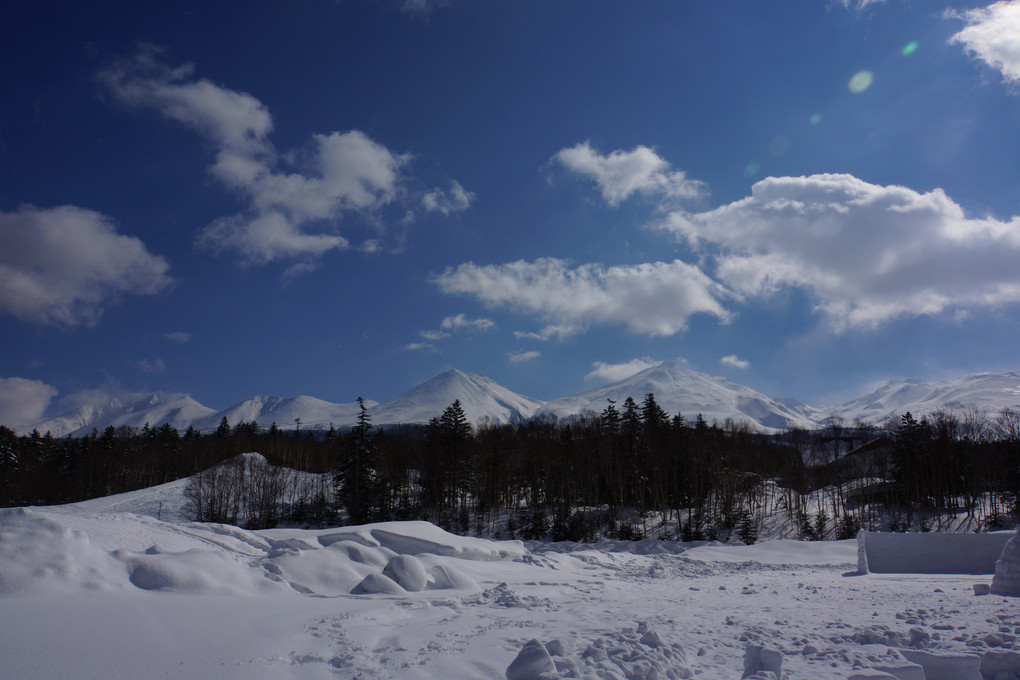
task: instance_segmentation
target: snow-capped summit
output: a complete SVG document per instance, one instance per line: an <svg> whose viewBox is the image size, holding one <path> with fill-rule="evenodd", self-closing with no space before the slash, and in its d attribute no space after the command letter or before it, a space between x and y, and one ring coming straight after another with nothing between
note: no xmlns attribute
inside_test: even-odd
<svg viewBox="0 0 1020 680"><path fill-rule="evenodd" d="M370 415L375 425L403 423L425 423L438 416L455 401L459 400L468 420L476 425L483 422L500 423L510 423L528 419L543 405L541 401L518 394L483 376L451 369L371 409Z"/></svg>
<svg viewBox="0 0 1020 680"><path fill-rule="evenodd" d="M360 409L357 402L336 404L305 395L289 398L284 398L265 395L250 398L227 409L213 414L193 424L196 429L203 432L215 430L224 416L230 425L255 422L265 429L275 422L281 429L294 429L298 418L302 429L327 429L332 425L338 427L348 426L355 422ZM366 407L371 408L377 402L365 400Z"/></svg>
<svg viewBox="0 0 1020 680"><path fill-rule="evenodd" d="M723 423L726 419L743 420L769 430L783 429L792 426L815 427L810 408L800 403L795 409L786 402L777 401L750 388L721 377L708 375L670 362L665 362L617 382L549 402L539 411L562 417L580 414L586 411L599 413L606 408L609 399L616 401L619 409L628 396L640 404L647 394L652 393L659 405L671 415L679 413L692 422L700 413L705 421Z"/></svg>
<svg viewBox="0 0 1020 680"><path fill-rule="evenodd" d="M919 416L929 413L941 407L964 408L973 406L986 415L993 415L1004 407L1020 408L1020 372L1010 371L969 374L948 380L936 381L914 380L892 380L864 396L825 410L842 415L847 421L858 418L877 424L896 418L908 411Z"/></svg>
<svg viewBox="0 0 1020 680"><path fill-rule="evenodd" d="M194 422L215 414L214 410L204 406L185 394L156 392L152 393L138 393L119 396L108 396L87 402L43 421L34 427L42 433L50 432L54 437L83 436L94 428L102 430L111 425L115 427L126 426L140 428L147 424L156 427L168 422L178 429L185 429Z"/></svg>

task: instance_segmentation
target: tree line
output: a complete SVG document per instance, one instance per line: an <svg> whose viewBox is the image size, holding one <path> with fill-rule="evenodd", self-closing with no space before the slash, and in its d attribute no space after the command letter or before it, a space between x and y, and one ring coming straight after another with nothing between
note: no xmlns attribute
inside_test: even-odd
<svg viewBox="0 0 1020 680"><path fill-rule="evenodd" d="M783 516L806 538L851 537L860 529L938 529L962 515L988 527L1009 526L1020 513L1020 412L1005 408L993 419L970 410L939 410L918 419L908 412L882 429L833 417L822 429L765 434L742 422L709 423L666 412L649 393L640 401L608 402L603 411L565 419L541 418L515 424L470 425L458 400L425 425L375 428L363 403L355 426L341 430L291 430L223 420L215 433L179 432L171 426L95 430L86 436L57 438L35 432L24 436L0 426L0 504L7 506L65 503L132 490L190 476L186 492L192 518L260 528L286 522L321 525L424 518L450 531L504 537L570 540L657 538L691 540L734 537L753 543L770 517ZM258 451L264 458L236 456Z"/></svg>

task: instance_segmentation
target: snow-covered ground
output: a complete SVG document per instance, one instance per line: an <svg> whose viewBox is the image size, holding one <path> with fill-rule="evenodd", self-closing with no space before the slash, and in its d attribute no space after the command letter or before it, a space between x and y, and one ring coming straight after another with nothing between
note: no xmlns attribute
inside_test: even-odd
<svg viewBox="0 0 1020 680"><path fill-rule="evenodd" d="M0 677L21 679L166 678L677 678L736 679L753 672L781 666L790 678L890 677L858 670L883 667L901 679L975 678L981 658L988 678L1015 678L995 671L1020 667L1020 602L997 595L975 596L973 584L991 582L991 576L856 575L857 542L770 541L752 546L696 545L662 541L592 545L500 542L454 536L422 521L317 530L284 529L247 531L231 526L188 523L183 515L182 481L129 494L60 507L0 510Z"/></svg>

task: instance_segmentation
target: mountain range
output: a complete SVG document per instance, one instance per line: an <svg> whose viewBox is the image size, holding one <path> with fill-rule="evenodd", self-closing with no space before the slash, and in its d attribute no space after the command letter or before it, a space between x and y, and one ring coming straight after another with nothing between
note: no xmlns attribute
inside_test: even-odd
<svg viewBox="0 0 1020 680"><path fill-rule="evenodd" d="M483 376L451 369L385 402L363 401L374 426L427 422L458 399L469 421L477 425L521 422L534 417L571 417L588 411L600 413L613 399L620 409L628 396L639 403L651 392L661 407L672 415L679 413L692 422L699 413L706 422L745 421L767 432L793 427L818 428L834 414L849 422L859 418L878 425L907 411L919 416L941 407L959 408L974 407L991 416L1004 407L1020 408L1020 372L975 373L944 381L905 380L889 381L871 393L839 405L813 407L790 398L771 398L747 386L668 362L647 369L617 382L546 402L518 394ZM253 421L266 428L275 423L283 429L314 429L343 428L354 424L361 409L357 402L336 404L305 395L291 398L258 395L220 411L204 406L185 394L157 392L92 401L47 418L33 427L58 437L83 435L95 428L170 424L182 431L190 427L202 432L214 431L225 416L231 425Z"/></svg>

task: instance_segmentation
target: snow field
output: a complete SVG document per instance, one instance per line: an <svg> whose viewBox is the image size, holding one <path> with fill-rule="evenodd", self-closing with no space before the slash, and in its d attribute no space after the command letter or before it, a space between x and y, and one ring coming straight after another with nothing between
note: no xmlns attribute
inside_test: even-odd
<svg viewBox="0 0 1020 680"><path fill-rule="evenodd" d="M152 490L131 495L54 508L0 510L0 676L26 679L155 677L244 679L257 678L623 678L773 678L835 680L895 677L899 680L1016 680L1020 675L1020 611L1015 600L998 595L974 596L975 575L855 574L857 541L823 542L771 541L748 546L646 540L595 545L503 542L453 536L426 522L399 522L318 530L282 529L247 531L232 526L159 520L130 510L152 508ZM176 517L171 495L164 489L162 517Z"/></svg>

